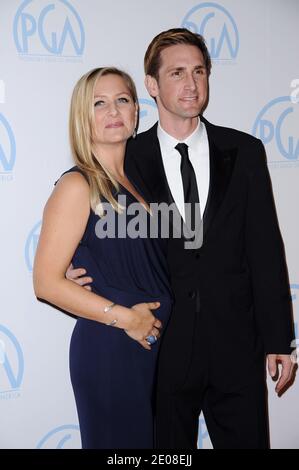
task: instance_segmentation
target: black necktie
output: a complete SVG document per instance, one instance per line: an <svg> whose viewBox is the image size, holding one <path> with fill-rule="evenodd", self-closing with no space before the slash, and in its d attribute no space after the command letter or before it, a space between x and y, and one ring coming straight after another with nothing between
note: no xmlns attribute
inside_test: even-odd
<svg viewBox="0 0 299 470"><path fill-rule="evenodd" d="M190 202L191 206L191 223L192 231L194 228L194 212L195 208L194 203L199 203L199 197L195 173L191 162L189 158L188 149L188 145L184 143L178 143L175 148L181 155L181 163L180 167L182 178L184 193L184 198L185 204Z"/></svg>
<svg viewBox="0 0 299 470"><path fill-rule="evenodd" d="M180 153L181 157L181 163L180 168L182 177L184 193L184 197L185 203L199 203L199 198L197 185L195 173L191 162L189 158L188 149L188 145L184 143L178 143L175 148Z"/></svg>
<svg viewBox="0 0 299 470"><path fill-rule="evenodd" d="M195 225L196 217L195 219L196 209L195 203L199 204L199 197L196 179L195 172L189 157L188 148L188 144L181 143L176 145L175 149L181 154L181 172L183 184L185 204L191 204L191 209L190 213L191 217L191 220L186 220L187 225L191 228L192 231L196 230L200 235L201 231L198 232L198 227L196 229ZM199 208L199 219L201 222L200 206ZM201 225L199 229L203 228Z"/></svg>

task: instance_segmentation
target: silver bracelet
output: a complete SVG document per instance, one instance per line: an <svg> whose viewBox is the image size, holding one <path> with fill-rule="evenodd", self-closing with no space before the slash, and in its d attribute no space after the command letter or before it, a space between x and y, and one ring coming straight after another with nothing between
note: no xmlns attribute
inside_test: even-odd
<svg viewBox="0 0 299 470"><path fill-rule="evenodd" d="M110 311L110 310L117 304L113 303L109 305L104 308L104 313L106 313Z"/></svg>
<svg viewBox="0 0 299 470"><path fill-rule="evenodd" d="M104 308L104 313L106 313L110 311L110 310L117 304L113 303L109 305ZM113 326L117 323L117 319L112 320L110 323L105 324L108 326Z"/></svg>

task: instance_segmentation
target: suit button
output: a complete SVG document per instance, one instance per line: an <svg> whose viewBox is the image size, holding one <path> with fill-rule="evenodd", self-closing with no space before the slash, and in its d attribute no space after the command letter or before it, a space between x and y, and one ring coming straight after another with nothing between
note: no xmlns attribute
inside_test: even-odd
<svg viewBox="0 0 299 470"><path fill-rule="evenodd" d="M200 260L198 259L202 258L203 254L203 250L201 248L201 250L196 252L195 256L196 260Z"/></svg>
<svg viewBox="0 0 299 470"><path fill-rule="evenodd" d="M189 291L189 293L188 294L191 299L194 299L196 296L196 292L194 291Z"/></svg>

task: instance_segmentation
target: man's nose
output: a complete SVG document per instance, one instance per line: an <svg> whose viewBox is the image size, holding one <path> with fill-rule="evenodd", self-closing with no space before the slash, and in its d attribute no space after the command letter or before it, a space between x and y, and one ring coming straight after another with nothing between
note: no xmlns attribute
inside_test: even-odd
<svg viewBox="0 0 299 470"><path fill-rule="evenodd" d="M192 75L194 74L189 74L186 76L185 87L191 90L196 90L196 81L194 76Z"/></svg>

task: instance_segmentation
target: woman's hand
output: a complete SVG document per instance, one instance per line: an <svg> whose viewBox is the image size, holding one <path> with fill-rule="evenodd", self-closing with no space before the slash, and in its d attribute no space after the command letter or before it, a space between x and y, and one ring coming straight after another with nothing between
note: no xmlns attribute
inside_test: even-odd
<svg viewBox="0 0 299 470"><path fill-rule="evenodd" d="M125 330L128 336L140 343L146 350L151 350L151 345L147 344L146 337L152 335L156 336L156 338L160 338L160 331L159 331L162 327L162 322L153 315L151 311L160 308L160 302L151 302L149 303L142 303L134 305L130 310L133 314L133 319L129 328Z"/></svg>

